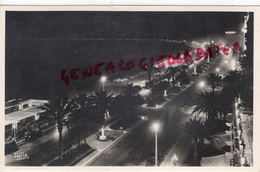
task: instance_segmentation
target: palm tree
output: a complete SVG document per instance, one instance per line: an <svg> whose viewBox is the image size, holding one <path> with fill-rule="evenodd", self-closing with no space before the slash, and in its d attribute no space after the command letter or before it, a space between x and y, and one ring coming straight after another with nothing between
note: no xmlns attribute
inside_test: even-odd
<svg viewBox="0 0 260 172"><path fill-rule="evenodd" d="M74 97L75 98L70 101L73 103L74 107L74 109L72 113L71 112L69 116L67 119L66 126L68 127L71 139L76 136L78 137L78 145L80 141L80 135L83 135L85 145L86 143L86 137L85 133L86 133L91 130L96 130L97 126L98 123L103 122L98 119L95 119L95 114L91 113L90 107L89 98L86 93L79 93L79 95Z"/></svg>
<svg viewBox="0 0 260 172"><path fill-rule="evenodd" d="M101 118L103 121L102 134L102 138L105 138L104 133L104 124L105 120L109 118L110 117L109 112L111 110L112 104L114 99L113 94L109 94L109 91L104 91L100 90L98 93L98 91L93 95L92 95L89 97L90 107L92 110L96 115L96 118L98 122Z"/></svg>
<svg viewBox="0 0 260 172"><path fill-rule="evenodd" d="M41 115L50 117L50 118L56 122L58 126L59 138L59 156L61 160L62 158L62 135L63 125L65 124L67 116L71 111L72 104L68 101L68 97L61 98L57 97L55 97L55 98L49 101L49 103L45 103L44 106L38 108L45 110Z"/></svg>
<svg viewBox="0 0 260 172"><path fill-rule="evenodd" d="M220 75L219 74L211 73L207 75L206 78L207 83L211 86L212 90L213 93L216 88L220 88L221 86L222 79Z"/></svg>
<svg viewBox="0 0 260 172"><path fill-rule="evenodd" d="M85 108L81 108L74 111L69 116L69 122L71 126L73 135L78 137L78 146L80 142L80 138L81 134L83 138L85 144L87 144L86 139L86 134L92 132L96 132L98 127L100 127L99 124L103 123L103 119L101 118L96 119L96 118L95 114L89 112L89 109Z"/></svg>
<svg viewBox="0 0 260 172"><path fill-rule="evenodd" d="M123 89L122 94L127 95L136 96L137 95L140 90L141 92L141 87L139 86L133 86L133 83L129 84L127 83L125 87Z"/></svg>
<svg viewBox="0 0 260 172"><path fill-rule="evenodd" d="M144 100L139 93L140 90L141 92L141 88L137 86L133 86L132 82L131 84L126 83L128 84L123 88L121 96L119 96L116 98L118 105L120 105L119 109L123 108L121 115L125 117L123 118L126 120L130 120L135 118L136 117L135 115L134 117L132 112L135 107L141 106L144 102ZM117 105L116 107L118 107Z"/></svg>
<svg viewBox="0 0 260 172"><path fill-rule="evenodd" d="M217 95L213 92L200 92L202 93L198 93L196 96L195 106L192 112L192 114L194 114L198 115L202 113L206 114L207 116L207 121L208 126L213 127L214 127L216 118L217 118L217 114L223 111L219 104L219 103L217 100Z"/></svg>
<svg viewBox="0 0 260 172"><path fill-rule="evenodd" d="M201 144L204 140L205 132L206 131L204 125L201 121L201 119L197 120L196 117L194 119L190 118L187 122L183 124L183 131L187 134L189 139L193 139L192 140L194 147L194 165L200 165L199 154L199 150L200 142Z"/></svg>
<svg viewBox="0 0 260 172"><path fill-rule="evenodd" d="M177 79L177 75L178 76L180 72L180 68L176 67L171 67L167 68L167 69L165 73L165 77L168 79L168 83L172 78L173 82Z"/></svg>
<svg viewBox="0 0 260 172"><path fill-rule="evenodd" d="M226 75L223 79L223 83L224 87L223 89L227 89L229 91L233 92L236 98L237 96L238 98L239 93L241 89L242 83L242 76L240 72L236 70L230 71L228 71Z"/></svg>
<svg viewBox="0 0 260 172"><path fill-rule="evenodd" d="M89 98L88 98L86 93L79 93L78 97L75 96L73 100L73 102L78 106L78 110L80 108L86 108Z"/></svg>
<svg viewBox="0 0 260 172"><path fill-rule="evenodd" d="M185 73L189 70L189 66L185 64L179 66L178 67L180 71L180 73L184 73L187 74Z"/></svg>

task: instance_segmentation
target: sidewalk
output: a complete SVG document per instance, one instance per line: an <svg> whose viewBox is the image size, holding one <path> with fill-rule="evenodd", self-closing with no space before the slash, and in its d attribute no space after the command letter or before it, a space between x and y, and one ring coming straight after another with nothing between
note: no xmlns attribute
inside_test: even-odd
<svg viewBox="0 0 260 172"><path fill-rule="evenodd" d="M130 133L130 131L145 120L141 120L143 121L140 121L135 125L128 131L122 131L124 132L117 130L112 130L108 128L106 129L105 134L107 136L107 140L106 141L102 141L98 140L98 135L94 134L87 138L87 143L92 147L96 148L96 150L92 153L86 157L74 166L87 166L97 159L97 158L101 156L103 152L107 150L118 142Z"/></svg>
<svg viewBox="0 0 260 172"><path fill-rule="evenodd" d="M185 134L183 133L182 135L176 143L172 148L165 158L165 159L160 166L173 166L172 162L171 161L173 160L171 160L174 155L174 154L178 157L177 166L181 166L186 159L192 147L192 143L189 141L188 140Z"/></svg>
<svg viewBox="0 0 260 172"><path fill-rule="evenodd" d="M253 154L252 156L253 150L252 143L249 142L250 138L248 138L253 136L249 135L248 134L248 130L252 130L247 124L247 115L243 116L242 115L241 125L243 130L242 135L243 140L244 138L244 144L246 145L244 151L244 155L249 163L250 163L250 166L253 166ZM251 140L253 139L252 137Z"/></svg>

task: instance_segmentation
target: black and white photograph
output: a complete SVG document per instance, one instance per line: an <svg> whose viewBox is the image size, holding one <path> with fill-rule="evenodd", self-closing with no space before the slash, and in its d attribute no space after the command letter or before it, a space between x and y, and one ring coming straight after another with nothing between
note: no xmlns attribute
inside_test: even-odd
<svg viewBox="0 0 260 172"><path fill-rule="evenodd" d="M5 76L4 83L5 94L4 145L4 167L61 167L74 166L87 168L104 166L123 167L189 167L254 167L257 163L254 158L254 101L254 28L255 14L254 10L206 11L179 11L169 10L165 11L99 10L5 10L4 15L5 24L4 55Z"/></svg>

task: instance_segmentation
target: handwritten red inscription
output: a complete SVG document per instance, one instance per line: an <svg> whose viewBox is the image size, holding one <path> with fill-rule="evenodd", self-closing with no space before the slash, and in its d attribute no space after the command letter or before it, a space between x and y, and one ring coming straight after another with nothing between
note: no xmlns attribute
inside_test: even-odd
<svg viewBox="0 0 260 172"><path fill-rule="evenodd" d="M165 63L164 59L167 59L167 62L170 67L176 63L178 64L194 62L190 52L187 49L184 53L184 58L180 59L181 55L179 52L175 55L177 56L169 55L161 55L157 58L156 63L158 67L164 67ZM81 76L84 79L93 75L93 73L98 76L102 75L100 68L105 65L105 62L97 63L94 67L90 66L87 68L83 69ZM62 70L61 75L61 79L67 84L65 85L69 85L69 78L71 78L71 80L75 80L79 79L79 72L82 71L78 68L74 68L76 69L71 69L69 75L66 75L67 70ZM211 47L208 47L204 53L203 49L199 47L196 51L196 57L197 61L200 61L202 56L206 59L210 57L213 58ZM118 67L121 71L130 70L134 69L135 65L135 64L132 60L125 62L124 60L120 60L118 63ZM139 68L145 71L147 71L148 65L152 68L154 64L154 58L152 56L149 61L145 58L140 59L138 64ZM228 50L229 52L229 48L221 44L218 44L216 48L216 52L217 56L222 51L225 56L229 55ZM116 72L115 71L116 67L112 61L111 61L106 64L105 71L107 73L111 72L112 73ZM233 54L234 54L239 47L239 43L235 42L232 47Z"/></svg>

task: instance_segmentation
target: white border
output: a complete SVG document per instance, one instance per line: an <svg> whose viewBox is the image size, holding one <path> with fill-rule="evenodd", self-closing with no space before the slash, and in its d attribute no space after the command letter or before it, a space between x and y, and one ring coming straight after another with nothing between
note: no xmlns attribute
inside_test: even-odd
<svg viewBox="0 0 260 172"><path fill-rule="evenodd" d="M257 112L260 112L260 106L256 106L259 101L258 97L259 93L259 83L260 79L257 71L257 67L260 62L258 55L259 55L260 51L258 47L260 44L259 38L260 30L260 7L236 6L237 7L224 6L178 6L179 7L173 6L69 6L2 6L0 10L0 22L1 22L0 26L1 30L0 35L0 66L0 93L1 97L0 102L1 116L0 120L1 126L1 134L0 141L1 145L0 156L0 171L62 171L123 171L190 171L256 171L260 171L260 166L258 162L260 162L259 156L260 150L259 146L260 146L259 134L258 132L260 128L257 125L256 121L259 121L260 118ZM5 11L12 11L201 11L233 11L240 12L245 11L254 12L254 140L253 144L254 148L254 167L243 167L239 168L233 167L210 167L212 168L204 167L160 167L156 168L152 167L5 167L4 162L4 120L4 94L5 96L4 87L5 87L4 80L5 74L4 76L5 68L4 70L5 38Z"/></svg>
<svg viewBox="0 0 260 172"><path fill-rule="evenodd" d="M223 6L227 5L231 6L238 5L260 5L260 1L258 0L232 0L234 1L228 0L217 0L213 1L197 0L163 0L157 1L159 0L43 0L45 1L39 0L2 0L1 2L0 0L0 5L66 5L75 6L73 5L82 6L86 5L113 6L133 6L131 5L141 6L145 5L146 6L150 5L151 6L158 5L156 6L175 5L201 5L199 6L206 5L218 5Z"/></svg>

